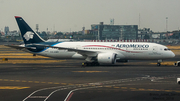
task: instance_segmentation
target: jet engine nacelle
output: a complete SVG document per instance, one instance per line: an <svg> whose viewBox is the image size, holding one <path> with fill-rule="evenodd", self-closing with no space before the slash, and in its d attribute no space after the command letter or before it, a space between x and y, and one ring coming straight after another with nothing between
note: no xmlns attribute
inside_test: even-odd
<svg viewBox="0 0 180 101"><path fill-rule="evenodd" d="M116 62L116 55L118 54L112 53L99 53L97 57L98 63L107 64L115 64Z"/></svg>
<svg viewBox="0 0 180 101"><path fill-rule="evenodd" d="M177 78L177 83L180 84L180 78Z"/></svg>

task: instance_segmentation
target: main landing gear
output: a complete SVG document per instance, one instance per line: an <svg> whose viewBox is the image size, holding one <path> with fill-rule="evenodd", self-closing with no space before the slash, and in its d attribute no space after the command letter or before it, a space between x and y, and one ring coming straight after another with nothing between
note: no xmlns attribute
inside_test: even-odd
<svg viewBox="0 0 180 101"><path fill-rule="evenodd" d="M99 63L97 62L84 62L86 63L82 63L82 67L89 66L99 66Z"/></svg>

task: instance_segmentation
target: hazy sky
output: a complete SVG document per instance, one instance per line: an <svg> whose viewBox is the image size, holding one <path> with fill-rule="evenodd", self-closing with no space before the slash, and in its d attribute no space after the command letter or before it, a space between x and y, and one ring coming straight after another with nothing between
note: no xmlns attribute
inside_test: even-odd
<svg viewBox="0 0 180 101"><path fill-rule="evenodd" d="M39 24L39 30L42 31L47 31L45 30L53 31L53 30L65 32L66 31L78 31L82 30L83 25L86 29L90 29L91 24L99 24L99 22L104 22L104 24L110 24L110 19L114 17L115 25L139 25L139 14L140 16L140 28L150 28L154 31L166 31L166 17L168 17L168 31L177 30L180 28L180 0L0 0L0 30L4 29L5 26L9 26L10 30L19 30L15 21L14 16L21 16L34 30L37 24Z"/></svg>

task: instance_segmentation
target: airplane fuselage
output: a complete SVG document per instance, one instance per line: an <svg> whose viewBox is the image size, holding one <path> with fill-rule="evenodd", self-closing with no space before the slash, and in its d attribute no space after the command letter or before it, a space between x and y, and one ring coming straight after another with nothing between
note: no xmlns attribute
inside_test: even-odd
<svg viewBox="0 0 180 101"><path fill-rule="evenodd" d="M169 58L174 57L174 53L171 51L165 46L159 44L153 43L132 42L60 42L55 44L54 44L51 46L58 47L62 47L66 48L75 49L86 51L92 51L92 53L88 53L89 55L87 56L95 56L99 53L113 53L117 54L116 58L119 59L125 59L129 60L134 59L165 59ZM40 51L36 52L32 52L35 54L41 55L54 58L65 59L86 59L87 57L86 55L78 54L78 52L72 51L65 49L60 49L48 47L43 47L45 48Z"/></svg>

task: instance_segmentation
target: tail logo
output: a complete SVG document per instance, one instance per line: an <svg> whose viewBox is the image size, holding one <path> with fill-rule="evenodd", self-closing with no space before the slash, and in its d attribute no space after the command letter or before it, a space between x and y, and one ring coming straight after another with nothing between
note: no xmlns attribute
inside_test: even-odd
<svg viewBox="0 0 180 101"><path fill-rule="evenodd" d="M29 31L25 33L23 37L27 40L25 41L30 41L28 40L33 39L34 35L34 33Z"/></svg>

